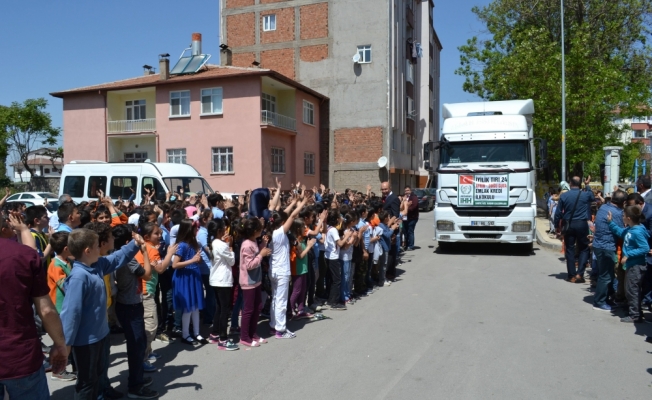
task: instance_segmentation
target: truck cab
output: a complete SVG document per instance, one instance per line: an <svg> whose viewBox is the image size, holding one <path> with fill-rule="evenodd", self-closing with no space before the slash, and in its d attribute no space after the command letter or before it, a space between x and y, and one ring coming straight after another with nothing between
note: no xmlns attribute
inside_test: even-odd
<svg viewBox="0 0 652 400"><path fill-rule="evenodd" d="M535 188L536 182L535 141L532 122L535 107L532 100L444 104L442 112L444 120L440 141L431 144L427 150L438 150L436 171L438 175L435 208L435 238L439 243L441 249L445 250L451 243L460 242L508 243L519 244L530 251L535 240L536 206ZM540 148L545 149L545 141Z"/></svg>

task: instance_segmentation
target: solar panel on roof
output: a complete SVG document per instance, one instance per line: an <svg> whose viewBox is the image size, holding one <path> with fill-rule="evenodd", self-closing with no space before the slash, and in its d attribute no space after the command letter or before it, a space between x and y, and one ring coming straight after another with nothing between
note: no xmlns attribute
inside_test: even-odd
<svg viewBox="0 0 652 400"><path fill-rule="evenodd" d="M211 55L200 54L195 56L185 57L180 58L176 65L172 69L170 72L171 75L195 73L207 62Z"/></svg>

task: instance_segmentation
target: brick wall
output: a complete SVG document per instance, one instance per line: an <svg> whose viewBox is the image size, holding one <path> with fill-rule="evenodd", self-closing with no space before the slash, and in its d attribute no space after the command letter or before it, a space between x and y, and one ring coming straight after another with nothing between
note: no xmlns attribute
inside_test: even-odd
<svg viewBox="0 0 652 400"><path fill-rule="evenodd" d="M277 9L266 11L260 13L260 40L261 44L293 41L295 36L295 31L294 8L286 8L282 9ZM265 15L269 15L274 13L276 16L276 29L272 31L263 31L263 19Z"/></svg>
<svg viewBox="0 0 652 400"><path fill-rule="evenodd" d="M300 48L300 57L301 61L308 62L313 62L320 61L324 59L328 58L328 45L314 45L312 46L304 46Z"/></svg>
<svg viewBox="0 0 652 400"><path fill-rule="evenodd" d="M232 55L232 65L234 66L245 67L252 67L252 62L255 61L256 55L255 53L237 53Z"/></svg>
<svg viewBox="0 0 652 400"><path fill-rule="evenodd" d="M255 4L255 0L226 0L226 4L225 8L236 8L248 6L252 6Z"/></svg>
<svg viewBox="0 0 652 400"><path fill-rule="evenodd" d="M383 170L336 170L333 175L333 183L330 187L335 190L342 192L347 188L353 189L366 193L366 187L368 183L372 186L372 192L376 192L376 195L380 196L380 185L382 178L379 171Z"/></svg>
<svg viewBox="0 0 652 400"><path fill-rule="evenodd" d="M335 163L365 162L376 162L382 155L382 149L383 127L371 127L369 128L351 128L339 129L334 132L334 159Z"/></svg>
<svg viewBox="0 0 652 400"><path fill-rule="evenodd" d="M261 68L272 69L292 79L295 79L294 58L294 48L285 48L283 49L263 51L261 53Z"/></svg>
<svg viewBox="0 0 652 400"><path fill-rule="evenodd" d="M328 37L328 2L309 5L300 7L300 25L301 39L306 39L323 38Z"/></svg>
<svg viewBox="0 0 652 400"><path fill-rule="evenodd" d="M227 16L227 41L229 46L233 48L243 46L255 45L255 14L253 13L248 13L232 15Z"/></svg>
<svg viewBox="0 0 652 400"><path fill-rule="evenodd" d="M261 5L262 4L273 3L279 2L286 1L288 0L260 0Z"/></svg>

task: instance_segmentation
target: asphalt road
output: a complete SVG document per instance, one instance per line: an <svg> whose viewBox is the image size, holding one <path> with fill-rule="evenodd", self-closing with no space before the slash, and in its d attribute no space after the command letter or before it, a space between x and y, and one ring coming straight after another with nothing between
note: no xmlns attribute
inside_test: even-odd
<svg viewBox="0 0 652 400"><path fill-rule="evenodd" d="M648 399L652 390L652 346L644 341L646 333L652 335L652 324L635 325L620 323L616 315L592 310L588 285L565 283L565 267L557 253L535 247L533 255L515 254L510 246L461 246L456 254L438 254L433 240L432 213L422 213L417 229L417 250L406 254L397 283L378 291L342 312L324 312L333 319L310 323L292 322L289 327L298 334L294 340L270 339L270 343L254 349L244 348L234 352L218 351L213 344L193 349L179 343L164 345L156 341L153 346L162 355L152 388L168 399L390 399ZM113 335L110 376L115 388L126 393L127 370L126 349L120 336ZM54 399L72 399L72 383L48 381ZM259 333L267 333L267 322L262 320Z"/></svg>

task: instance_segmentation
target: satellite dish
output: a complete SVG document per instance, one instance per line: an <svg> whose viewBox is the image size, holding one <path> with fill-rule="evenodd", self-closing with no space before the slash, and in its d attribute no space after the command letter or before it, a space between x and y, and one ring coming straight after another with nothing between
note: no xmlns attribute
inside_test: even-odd
<svg viewBox="0 0 652 400"><path fill-rule="evenodd" d="M388 162L388 158L384 156L381 156L377 161L379 168L383 168L387 166Z"/></svg>
<svg viewBox="0 0 652 400"><path fill-rule="evenodd" d="M358 63L360 60L360 55L361 54L357 53L353 56L353 61L354 63Z"/></svg>

